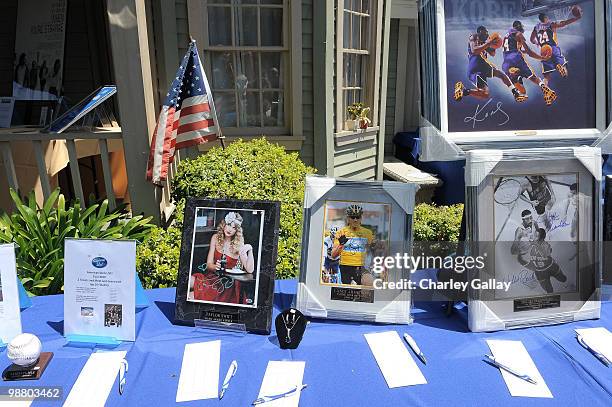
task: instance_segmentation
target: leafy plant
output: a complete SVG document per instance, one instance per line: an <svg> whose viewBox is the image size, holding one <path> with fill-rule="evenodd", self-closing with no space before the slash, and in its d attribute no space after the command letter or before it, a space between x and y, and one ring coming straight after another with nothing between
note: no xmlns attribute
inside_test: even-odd
<svg viewBox="0 0 612 407"><path fill-rule="evenodd" d="M450 206L438 206L431 204L422 203L415 207L414 216L414 241L458 242L460 232L463 209L463 205L459 204Z"/></svg>
<svg viewBox="0 0 612 407"><path fill-rule="evenodd" d="M175 287L177 280L177 274L179 266L180 249L182 233L184 206L184 200L182 200L176 205L174 222L166 228L157 226L152 229L149 238L144 242L137 246L137 257L136 266L139 276L144 288L148 289L153 288Z"/></svg>
<svg viewBox="0 0 612 407"><path fill-rule="evenodd" d="M141 244L137 248L137 269L139 276L144 288L148 289L153 288L158 288L171 287L176 286L179 263L181 235L181 229L175 226L171 226L166 229L159 227L153 228L147 241Z"/></svg>
<svg viewBox="0 0 612 407"><path fill-rule="evenodd" d="M276 273L279 278L291 278L297 276L300 256L304 186L306 174L314 173L315 169L307 166L300 160L297 153L287 153L283 147L271 143L263 138L250 141L236 141L224 149L214 147L206 154L191 160L185 160L180 163L172 182L173 198L178 201L188 197L228 198L254 200L273 200L281 202L281 214Z"/></svg>
<svg viewBox="0 0 612 407"><path fill-rule="evenodd" d="M44 203L42 208L38 207L34 194L30 194L24 203L15 191L9 190L16 209L11 215L4 213L0 216L0 242L6 243L15 242L19 247L17 253L17 269L22 282L31 295L59 294L63 289L64 238L127 239L145 240L154 225L150 223L151 217L136 216L131 218L124 204L110 212L107 200L82 208L78 200L67 207L64 197L57 188Z"/></svg>
<svg viewBox="0 0 612 407"><path fill-rule="evenodd" d="M364 109L367 109L366 116L370 109L364 106L364 104L360 102L357 102L353 103L347 107L347 111L348 115L351 120L356 120L362 118L362 116Z"/></svg>

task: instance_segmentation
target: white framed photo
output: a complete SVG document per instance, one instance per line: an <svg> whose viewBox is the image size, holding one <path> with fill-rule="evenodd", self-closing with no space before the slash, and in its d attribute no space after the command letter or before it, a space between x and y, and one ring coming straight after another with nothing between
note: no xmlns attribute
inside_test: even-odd
<svg viewBox="0 0 612 407"><path fill-rule="evenodd" d="M0 244L0 343L7 344L16 336L22 333L19 296L17 284L18 280L16 267L15 244Z"/></svg>
<svg viewBox="0 0 612 407"><path fill-rule="evenodd" d="M301 265L296 306L304 314L312 317L392 323L410 323L411 296L409 289L389 289L387 283L410 280L410 271L387 266L380 260L397 254L410 253L412 245L412 222L416 185L394 182L354 181L314 176L306 177Z"/></svg>
<svg viewBox="0 0 612 407"><path fill-rule="evenodd" d="M601 157L599 149L587 147L513 150L481 150L468 153L466 163L466 196L469 249L486 258L485 268L472 270L471 278L501 283L494 289L471 290L468 298L470 330L484 331L505 329L594 318L598 318L600 312L602 216L599 203L601 182Z"/></svg>
<svg viewBox="0 0 612 407"><path fill-rule="evenodd" d="M422 1L419 14L421 35L422 84L423 140L423 161L441 160L441 154L451 155L476 148L533 148L547 146L593 145L606 129L609 120L606 110L606 61L608 57L606 33L605 2L593 0L508 0L500 4L486 0L472 0L468 3L452 0Z"/></svg>

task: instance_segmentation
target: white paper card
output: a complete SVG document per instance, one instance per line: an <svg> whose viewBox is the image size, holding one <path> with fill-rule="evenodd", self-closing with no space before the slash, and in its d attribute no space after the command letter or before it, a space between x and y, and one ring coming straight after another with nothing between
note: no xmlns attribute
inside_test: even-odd
<svg viewBox="0 0 612 407"><path fill-rule="evenodd" d="M19 296L17 285L16 260L15 255L15 248L13 244L2 244L0 247L0 342L8 343L16 336L22 333L22 329L20 317Z"/></svg>
<svg viewBox="0 0 612 407"><path fill-rule="evenodd" d="M178 386L176 397L176 402L180 402L206 399L217 398L219 393L219 373L221 340L207 342L195 343L185 345L180 376Z"/></svg>
<svg viewBox="0 0 612 407"><path fill-rule="evenodd" d="M389 388L394 388L428 383L420 370L409 351L396 331L386 331L377 333L364 334L367 342L387 383Z"/></svg>
<svg viewBox="0 0 612 407"><path fill-rule="evenodd" d="M126 341L135 341L135 304L136 240L65 239L64 291L64 335L104 336Z"/></svg>
<svg viewBox="0 0 612 407"><path fill-rule="evenodd" d="M553 396L532 359L521 341L499 340L487 340L487 343L494 357L499 363L503 364L516 371L528 375L536 381L536 384L530 383L510 373L503 369L499 369L512 396L517 397L528 397L553 398Z"/></svg>
<svg viewBox="0 0 612 407"><path fill-rule="evenodd" d="M603 327L599 327L595 328L574 329L576 332L591 349L603 355L608 361L612 362L612 333Z"/></svg>
<svg viewBox="0 0 612 407"><path fill-rule="evenodd" d="M79 407L83 406L96 407L98 406L103 407L116 380L121 365L121 361L125 358L126 351L112 351L110 352L98 352L91 354L70 392L63 407Z"/></svg>
<svg viewBox="0 0 612 407"><path fill-rule="evenodd" d="M301 388L305 367L305 361L269 361L266 370L260 389L258 397L270 396L284 393L296 387ZM299 390L289 396L275 400L270 401L263 404L267 407L298 407L301 393Z"/></svg>

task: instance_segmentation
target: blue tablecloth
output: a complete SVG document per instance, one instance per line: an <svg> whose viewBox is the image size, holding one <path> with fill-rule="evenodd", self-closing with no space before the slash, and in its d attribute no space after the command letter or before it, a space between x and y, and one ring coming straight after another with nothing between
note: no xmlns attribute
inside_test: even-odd
<svg viewBox="0 0 612 407"><path fill-rule="evenodd" d="M389 326L333 321L313 321L308 327L300 347L296 350L281 350L275 343L274 332L270 337L251 334L245 336L173 325L174 305L174 289L147 290L152 306L137 311L137 341L117 347L128 351L129 370L124 396L118 394L116 382L106 405L147 405L162 406L174 404L185 343L221 339L221 381L232 359L238 360L239 369L223 401L208 400L183 404L188 405L208 405L247 406L256 398L268 360L306 360L304 383L309 386L301 395L301 406L476 406L564 406L612 406L612 368L607 368L575 341L574 328L604 326L612 331L612 303L603 303L602 319L548 327L480 334L469 333L461 311L447 318L436 304L427 304L427 309L415 307L415 324L408 326ZM62 386L67 396L93 348L68 346L63 336L63 296L34 297L33 306L22 312L23 330L39 335L45 350L54 352L55 356L41 380L37 382L21 382L25 385ZM419 364L427 380L427 385L388 389L362 334L391 329L412 334L429 360L426 366ZM512 398L498 370L482 361L482 357L488 350L485 340L490 338L522 340L553 393L554 399ZM290 306L296 287L295 279L276 282L275 313ZM0 367L9 366L5 350L0 355ZM35 402L34 405L59 405L55 403Z"/></svg>

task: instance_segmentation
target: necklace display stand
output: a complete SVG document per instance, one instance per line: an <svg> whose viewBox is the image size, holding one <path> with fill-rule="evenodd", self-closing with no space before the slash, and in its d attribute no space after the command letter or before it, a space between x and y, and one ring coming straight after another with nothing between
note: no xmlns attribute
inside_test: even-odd
<svg viewBox="0 0 612 407"><path fill-rule="evenodd" d="M296 349L301 341L307 324L305 316L298 310L294 308L291 308L284 311L276 317L275 322L276 332L281 349Z"/></svg>

